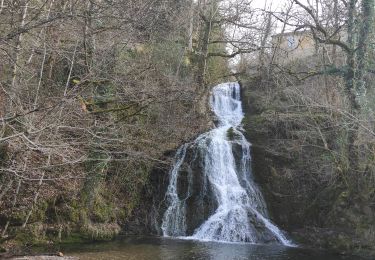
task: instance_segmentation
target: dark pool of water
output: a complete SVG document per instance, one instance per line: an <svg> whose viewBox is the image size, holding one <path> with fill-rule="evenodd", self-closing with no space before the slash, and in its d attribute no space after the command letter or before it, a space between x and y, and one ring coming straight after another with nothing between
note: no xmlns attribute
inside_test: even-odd
<svg viewBox="0 0 375 260"><path fill-rule="evenodd" d="M224 243L206 242L156 237L126 237L114 241L108 242L84 244L64 245L59 248L65 255L76 256L83 260L100 259L159 260L157 259L170 260L198 259L207 260L229 260L234 259L238 260L242 259L263 260L316 260L335 260L348 259L353 260L361 258L351 256L342 256L326 252L272 245L260 245L242 244Z"/></svg>

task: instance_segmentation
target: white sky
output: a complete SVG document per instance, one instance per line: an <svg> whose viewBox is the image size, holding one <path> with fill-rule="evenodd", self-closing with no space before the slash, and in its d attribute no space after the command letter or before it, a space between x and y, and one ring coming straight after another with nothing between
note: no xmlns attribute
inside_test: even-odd
<svg viewBox="0 0 375 260"><path fill-rule="evenodd" d="M272 6L272 8L273 10L281 8L284 4L288 2L290 0L252 0L252 5L257 8L262 8L262 10L265 6Z"/></svg>

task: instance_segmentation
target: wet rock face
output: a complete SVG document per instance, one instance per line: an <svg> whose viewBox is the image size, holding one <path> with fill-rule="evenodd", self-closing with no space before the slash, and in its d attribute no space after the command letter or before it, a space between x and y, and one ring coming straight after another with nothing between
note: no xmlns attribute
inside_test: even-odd
<svg viewBox="0 0 375 260"><path fill-rule="evenodd" d="M279 242L275 237L265 226L264 222L261 221L255 214L250 211L248 213L248 218L250 222L249 224L253 227L256 232L254 232L257 237L257 241L260 243L270 244L275 243L275 244Z"/></svg>
<svg viewBox="0 0 375 260"><path fill-rule="evenodd" d="M251 141L252 145L251 153L253 174L256 181L262 190L267 203L271 218L274 222L288 231L292 231L301 227L315 225L318 218L314 211L316 206L312 203L317 193L314 189L319 188L310 186L313 182L309 180L310 168L308 156L315 157L314 151L308 151L304 150L303 153L291 153L288 149L288 143L278 144L276 140L288 140L287 126L278 118L280 113L275 104L268 105L264 101L265 90L259 86L259 82L252 82L243 86L242 96L243 100L243 107L245 115L243 122L246 137ZM304 193L299 194L299 190L304 190ZM275 108L268 107L271 105L275 105ZM309 208L310 212L304 211ZM322 154L320 150L318 154Z"/></svg>
<svg viewBox="0 0 375 260"><path fill-rule="evenodd" d="M246 187L246 180L247 176L244 175L246 174L249 176L251 176L247 170L245 169L250 169L251 166L249 161L244 161L243 159L244 153L244 149L241 144L235 140L233 140L232 143L232 152L234 156L235 162L236 172L241 185L241 186Z"/></svg>
<svg viewBox="0 0 375 260"><path fill-rule="evenodd" d="M214 213L218 206L217 201L214 197L211 187L204 174L204 150L194 145L187 148L185 160L179 172L177 183L178 195L180 200L185 200L186 206L186 235L192 235L195 229L199 227L208 217ZM170 168L160 168L156 167L150 174L150 184L145 189L143 193L143 205L137 208L133 216L124 226L124 232L127 234L155 234L162 235L161 225L164 213L167 208L166 201L166 193L169 182L170 174ZM172 158L174 151L167 155Z"/></svg>
<svg viewBox="0 0 375 260"><path fill-rule="evenodd" d="M212 191L212 187L210 186L204 173L204 155L205 151L203 149L199 149L196 145L193 145L187 149L185 160L178 177L178 193L180 200L184 199L186 202L186 235L192 235L195 229L199 227L211 215L212 215L218 206L217 202Z"/></svg>
<svg viewBox="0 0 375 260"><path fill-rule="evenodd" d="M164 236L191 236L195 239L201 239L215 241L262 243L274 241L286 245L291 244L279 228L269 221L266 207L262 196L256 184L251 178L250 163L250 145L241 131L241 122L243 118L240 96L240 89L237 82L218 84L212 91L211 104L212 110L219 120L218 125L210 131L202 134L192 143L186 144L180 147L176 154L174 163L170 173L170 180L166 196L169 205L164 214L161 228Z"/></svg>

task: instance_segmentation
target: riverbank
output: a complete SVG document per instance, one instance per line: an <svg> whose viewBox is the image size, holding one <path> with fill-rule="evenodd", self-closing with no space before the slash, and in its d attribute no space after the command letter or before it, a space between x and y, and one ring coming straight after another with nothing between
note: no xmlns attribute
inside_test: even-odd
<svg viewBox="0 0 375 260"><path fill-rule="evenodd" d="M0 254L0 258L2 259L15 260L76 260L80 259L78 257L70 256L65 256L62 252L58 252L55 254L48 254L28 255L23 255L15 256L4 254Z"/></svg>
<svg viewBox="0 0 375 260"><path fill-rule="evenodd" d="M20 257L14 257L8 258L11 260L76 260L80 259L78 257L64 256L24 256Z"/></svg>

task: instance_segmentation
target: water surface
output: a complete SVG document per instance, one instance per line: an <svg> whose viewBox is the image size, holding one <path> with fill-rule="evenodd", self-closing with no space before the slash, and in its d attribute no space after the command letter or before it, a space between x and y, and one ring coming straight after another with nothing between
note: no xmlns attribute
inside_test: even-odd
<svg viewBox="0 0 375 260"><path fill-rule="evenodd" d="M164 260L194 259L203 260L239 260L243 259L262 260L323 260L335 260L348 259L353 260L361 258L351 256L342 256L322 251L317 251L298 248L287 247L280 245L257 245L234 243L204 242L200 241L176 239L160 237L128 237L109 242L94 243L86 244L64 245L60 249L65 255L76 256L83 260L88 260L97 259L102 260L106 259L153 260L163 259Z"/></svg>

